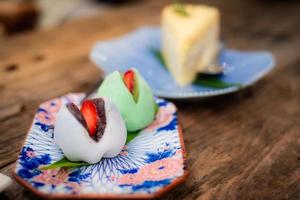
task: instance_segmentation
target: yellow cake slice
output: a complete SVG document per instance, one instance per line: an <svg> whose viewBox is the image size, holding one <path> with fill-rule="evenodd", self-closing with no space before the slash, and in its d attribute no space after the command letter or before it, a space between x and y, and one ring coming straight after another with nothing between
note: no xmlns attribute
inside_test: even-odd
<svg viewBox="0 0 300 200"><path fill-rule="evenodd" d="M184 12L178 9L176 4L172 4L166 7L165 7L162 13L162 52L165 62L171 73L180 86L184 86L191 83L195 78L198 72L204 71L210 63L214 62L217 56L219 49L219 39L220 15L217 8L201 5L184 5Z"/></svg>

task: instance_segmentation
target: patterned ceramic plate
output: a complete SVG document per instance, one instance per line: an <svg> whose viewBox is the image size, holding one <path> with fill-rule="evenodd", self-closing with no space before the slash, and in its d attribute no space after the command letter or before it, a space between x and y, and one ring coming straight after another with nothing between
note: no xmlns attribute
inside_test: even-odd
<svg viewBox="0 0 300 200"><path fill-rule="evenodd" d="M40 196L47 198L153 198L161 195L183 181L187 176L187 172L185 166L185 153L182 135L178 125L175 105L162 99L157 99L159 110L155 120L150 126L143 130L123 148L122 152L117 157L108 159L103 159L97 164L68 169L64 168L48 170L40 170L41 167L52 163L59 160L63 157L63 153L54 142L53 135L54 125L56 114L62 104L73 102L78 104L84 96L83 94L68 94L68 95L43 103L38 110L35 116L34 120L19 156L14 171L15 178L22 184Z"/></svg>
<svg viewBox="0 0 300 200"><path fill-rule="evenodd" d="M222 48L219 57L219 64L224 67L225 71L223 76L219 77L220 80L227 83L236 83L240 86L235 86L223 88L213 88L194 84L184 87L178 86L161 62L153 52L160 52L161 34L160 29L156 27L144 27L146 28L141 28L121 38L109 41L97 43L91 52L90 57L100 68L104 70L106 74L115 70L124 71L131 67L137 68L152 88L155 95L162 97L176 99L205 97L219 95L236 91L252 84L261 78L271 70L274 66L275 62L271 53L255 51L253 52L244 52Z"/></svg>

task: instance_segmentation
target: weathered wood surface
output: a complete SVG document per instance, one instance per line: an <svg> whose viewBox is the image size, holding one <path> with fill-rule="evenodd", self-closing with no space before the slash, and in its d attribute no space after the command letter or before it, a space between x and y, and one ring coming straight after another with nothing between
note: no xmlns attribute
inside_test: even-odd
<svg viewBox="0 0 300 200"><path fill-rule="evenodd" d="M165 199L300 199L300 53L300 1L270 1L250 0L240 1L236 0L212 1L202 1L218 6L222 13L222 37L229 47L243 49L265 49L273 52L277 60L277 68L255 86L238 93L210 99L204 102L175 102L179 109L180 122L182 126L188 155L188 164L190 175L187 181L165 196ZM137 1L126 7L110 10L98 16L75 21L50 30L30 33L0 41L0 163L1 171L9 175L12 164L15 160L32 119L34 113L40 103L46 100L69 92L80 91L86 92L93 88L101 76L101 72L88 60L89 51L94 42L118 36L144 25L159 24L160 10L167 1L152 1ZM16 183L0 195L0 199L39 199Z"/></svg>

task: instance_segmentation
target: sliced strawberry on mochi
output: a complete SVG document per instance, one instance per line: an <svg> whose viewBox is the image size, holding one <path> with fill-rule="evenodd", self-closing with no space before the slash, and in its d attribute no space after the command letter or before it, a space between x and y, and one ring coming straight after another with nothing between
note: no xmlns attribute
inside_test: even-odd
<svg viewBox="0 0 300 200"><path fill-rule="evenodd" d="M124 75L123 79L126 87L127 87L131 94L132 93L133 93L134 88L134 84L135 80L133 79L135 79L135 75L133 70L129 70L125 72Z"/></svg>
<svg viewBox="0 0 300 200"><path fill-rule="evenodd" d="M82 113L83 117L84 118L88 128L89 132L89 133L91 137L95 135L97 131L97 128L100 122L100 117L99 119L97 109L95 103L91 100L85 100L82 105L80 111Z"/></svg>
<svg viewBox="0 0 300 200"><path fill-rule="evenodd" d="M126 71L123 76L123 80L125 85L128 89L132 95L135 102L139 101L138 100L139 93L138 88L136 77L135 71L131 69L127 71Z"/></svg>

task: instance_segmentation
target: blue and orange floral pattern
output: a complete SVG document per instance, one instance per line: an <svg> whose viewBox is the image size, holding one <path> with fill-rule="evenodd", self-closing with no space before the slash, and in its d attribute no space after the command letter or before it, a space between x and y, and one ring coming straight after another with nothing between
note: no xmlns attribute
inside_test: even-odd
<svg viewBox="0 0 300 200"><path fill-rule="evenodd" d="M146 191L154 187L167 185L171 182L172 178L180 176L182 173L183 160L181 158L181 154L180 149L178 153L167 149L162 152L155 153L151 153L147 154L146 163L145 165L135 169L125 170L120 169L122 175L118 179L118 184L122 187L131 187L132 191L142 190ZM175 155L179 155L178 157Z"/></svg>
<svg viewBox="0 0 300 200"><path fill-rule="evenodd" d="M55 126L56 114L62 105L72 102L78 105L84 96L83 94L68 94L68 95L43 103L38 110L24 146L21 150L15 171L16 174L28 183L36 190L49 194L64 194L68 195L77 194L97 194L101 195L110 194L150 194L156 192L175 181L178 178L184 175L184 158L180 135L178 129L176 107L172 103L159 99L156 100L159 107L158 113L153 123L139 133L139 135L126 144L118 156L114 158L103 158L99 163L92 165L74 168L64 168L48 170L42 170L41 168L62 158L64 154L54 142L53 137Z"/></svg>
<svg viewBox="0 0 300 200"><path fill-rule="evenodd" d="M76 170L72 171L62 168L61 169L43 170L39 169L43 166L50 164L51 158L49 154L37 155L33 149L29 147L23 147L19 157L19 163L22 167L17 171L17 174L24 179L30 182L33 186L37 188L42 187L48 185L50 189L54 191L59 187L63 187L67 191L71 193L78 193L80 190L80 185L81 181L85 180L91 174L85 173L86 174L81 174L80 170Z"/></svg>

